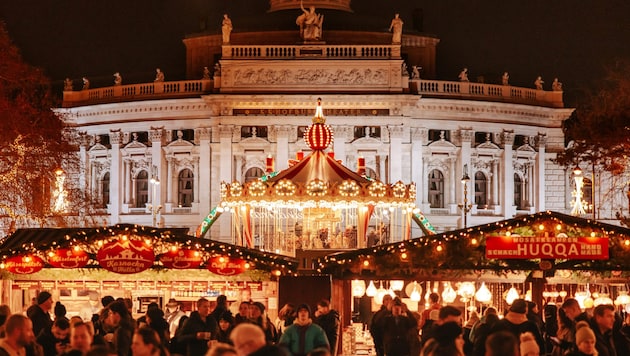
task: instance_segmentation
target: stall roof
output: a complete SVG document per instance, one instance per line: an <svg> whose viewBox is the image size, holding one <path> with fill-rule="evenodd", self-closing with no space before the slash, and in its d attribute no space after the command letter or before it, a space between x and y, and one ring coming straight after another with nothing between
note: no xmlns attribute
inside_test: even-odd
<svg viewBox="0 0 630 356"><path fill-rule="evenodd" d="M544 270L557 270L630 271L630 229L551 211L547 211L486 224L369 248L332 254L320 258L316 261L319 272L330 273L341 278L354 278L363 276L370 278L399 278L441 274L445 271L470 271L493 270L498 272ZM495 259L486 257L486 236L519 236L525 238L556 236L572 238L579 237L604 238L608 240L608 259L544 259L538 258L524 259Z"/></svg>
<svg viewBox="0 0 630 356"><path fill-rule="evenodd" d="M134 235L151 242L156 256L167 251L173 247L194 249L204 253L206 257L225 256L241 258L253 263L256 269L271 271L293 272L297 269L298 261L290 257L235 245L215 240L197 238L187 234L188 228L158 228L127 224L119 224L114 226L91 228L30 228L17 230L0 241L0 259L4 260L9 257L27 254L36 254L45 258L45 253L55 249L72 247L77 245L90 254L90 267L98 267L95 257L99 247L98 243L124 235ZM153 266L159 268L157 264Z"/></svg>

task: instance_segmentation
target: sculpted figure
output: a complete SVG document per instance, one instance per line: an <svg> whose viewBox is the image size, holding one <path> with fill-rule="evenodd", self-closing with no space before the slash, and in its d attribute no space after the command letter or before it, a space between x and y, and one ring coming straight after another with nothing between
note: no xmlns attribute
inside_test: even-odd
<svg viewBox="0 0 630 356"><path fill-rule="evenodd" d="M543 86L544 82L541 77L542 76L538 76L535 81L534 83L537 90L543 90Z"/></svg>
<svg viewBox="0 0 630 356"><path fill-rule="evenodd" d="M117 86L122 85L122 77L119 72L115 72L113 76L114 76L114 85Z"/></svg>
<svg viewBox="0 0 630 356"><path fill-rule="evenodd" d="M73 82L70 78L66 78L64 81L64 91L72 91L73 89Z"/></svg>
<svg viewBox="0 0 630 356"><path fill-rule="evenodd" d="M301 38L305 41L315 41L320 40L322 31L322 26L324 18L322 14L317 14L315 11L315 7L311 6L309 10L306 10L303 6L301 1L301 10L304 12L296 19L296 23L300 28L300 34Z"/></svg>
<svg viewBox="0 0 630 356"><path fill-rule="evenodd" d="M508 72L504 72L502 78L502 85L509 85L509 76Z"/></svg>
<svg viewBox="0 0 630 356"><path fill-rule="evenodd" d="M89 80L85 77L82 78L83 84L82 90L88 90L90 86L90 84Z"/></svg>
<svg viewBox="0 0 630 356"><path fill-rule="evenodd" d="M396 13L394 19L392 19L389 30L391 32L393 32L392 39L392 43L395 44L401 44L402 34L403 22L400 18L398 13Z"/></svg>
<svg viewBox="0 0 630 356"><path fill-rule="evenodd" d="M156 76L154 81L157 82L164 82L165 79L164 74L160 69L161 68L156 68Z"/></svg>
<svg viewBox="0 0 630 356"><path fill-rule="evenodd" d="M420 79L420 74L419 70L423 67L413 65L415 66L412 66L412 79Z"/></svg>
<svg viewBox="0 0 630 356"><path fill-rule="evenodd" d="M464 68L460 73L458 76L459 80L463 82L467 82L469 81L468 76L468 69L466 68Z"/></svg>
<svg viewBox="0 0 630 356"><path fill-rule="evenodd" d="M206 66L205 65L203 71L203 75L202 79L210 79L210 72L208 67Z"/></svg>
<svg viewBox="0 0 630 356"><path fill-rule="evenodd" d="M223 43L225 44L229 44L230 42L230 37L233 27L231 19L228 17L228 13L223 15L222 25L221 30L222 28L222 35Z"/></svg>
<svg viewBox="0 0 630 356"><path fill-rule="evenodd" d="M552 90L555 91L562 91L562 84L563 83L559 82L558 78L554 78L553 82L552 83Z"/></svg>

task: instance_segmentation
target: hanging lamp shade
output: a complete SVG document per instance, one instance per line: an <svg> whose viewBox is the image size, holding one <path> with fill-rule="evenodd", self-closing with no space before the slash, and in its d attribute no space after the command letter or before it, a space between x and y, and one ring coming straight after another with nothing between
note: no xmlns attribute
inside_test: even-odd
<svg viewBox="0 0 630 356"><path fill-rule="evenodd" d="M355 297L361 297L365 294L366 290L366 288L365 281L361 280L352 280L351 284L352 292L352 296Z"/></svg>
<svg viewBox="0 0 630 356"><path fill-rule="evenodd" d="M390 281L390 286L392 290L396 291L400 291L403 289L404 285L404 281L402 280L394 280Z"/></svg>
<svg viewBox="0 0 630 356"><path fill-rule="evenodd" d="M374 298L375 303L381 305L383 300L383 298L387 293L387 291L383 286L381 281L380 286Z"/></svg>
<svg viewBox="0 0 630 356"><path fill-rule="evenodd" d="M376 296L377 290L377 289L375 286L373 281L370 281L365 293L368 297L372 297Z"/></svg>
<svg viewBox="0 0 630 356"><path fill-rule="evenodd" d="M512 305L513 301L519 298L520 297L518 292L514 286L512 286L508 291L506 296L505 299L505 300L508 305ZM531 298L531 293L530 296Z"/></svg>
<svg viewBox="0 0 630 356"><path fill-rule="evenodd" d="M475 298L478 302L486 304L491 302L492 300L492 294L485 284L485 282L482 282L482 284L478 291L475 294Z"/></svg>
<svg viewBox="0 0 630 356"><path fill-rule="evenodd" d="M453 303L456 298L457 295L450 282L447 282L442 293L442 300L446 303Z"/></svg>
<svg viewBox="0 0 630 356"><path fill-rule="evenodd" d="M420 285L415 281L413 283L413 288L410 294L410 300L415 302L419 302L421 298L421 293L422 289Z"/></svg>

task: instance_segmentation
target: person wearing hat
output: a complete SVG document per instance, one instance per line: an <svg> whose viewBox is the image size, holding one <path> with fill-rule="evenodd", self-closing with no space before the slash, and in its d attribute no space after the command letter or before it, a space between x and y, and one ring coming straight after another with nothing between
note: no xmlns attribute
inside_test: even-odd
<svg viewBox="0 0 630 356"><path fill-rule="evenodd" d="M542 337L537 325L533 322L527 319L527 314L528 308L527 301L523 299L515 299L513 302L504 318L498 321L491 332L495 332L500 330L509 331L519 340L521 334L525 332L531 332L534 337L539 348L539 352L543 354L545 353L544 340Z"/></svg>
<svg viewBox="0 0 630 356"><path fill-rule="evenodd" d="M219 343L223 343L232 344L230 339L230 335L235 325L235 321L230 311L224 311L219 317L218 322L219 327L217 339Z"/></svg>
<svg viewBox="0 0 630 356"><path fill-rule="evenodd" d="M519 346L520 352L520 356L540 356L540 350L532 333L530 332L525 332L520 335L520 342Z"/></svg>
<svg viewBox="0 0 630 356"><path fill-rule="evenodd" d="M384 324L383 345L385 355L394 355L403 356L410 355L411 351L411 340L407 337L414 329L417 336L417 321L408 311L406 305L397 297L392 301L391 314L386 316L383 323Z"/></svg>
<svg viewBox="0 0 630 356"><path fill-rule="evenodd" d="M279 341L279 345L286 347L292 356L305 356L311 351L320 347L324 347L330 350L330 344L323 329L312 321L311 316L311 310L308 304L302 304L297 307L297 317L293 325L289 326L282 335Z"/></svg>
<svg viewBox="0 0 630 356"><path fill-rule="evenodd" d="M272 342L274 343L278 341L278 336L277 331L274 325L269 318L265 312L265 306L260 302L251 302L249 308L249 322L250 322L259 326L262 328L265 334L267 342Z"/></svg>
<svg viewBox="0 0 630 356"><path fill-rule="evenodd" d="M580 321L576 324L575 343L578 349L571 353L567 354L567 356L597 356L598 352L595 346L596 344L596 337L593 331L589 325L586 321Z"/></svg>
<svg viewBox="0 0 630 356"><path fill-rule="evenodd" d="M182 316L184 316L187 314L181 310L180 305L175 298L170 298L166 305L164 316L169 325L170 338L175 337L175 334L179 325L179 322Z"/></svg>
<svg viewBox="0 0 630 356"><path fill-rule="evenodd" d="M53 323L53 321L49 313L53 306L53 301L51 293L45 291L41 291L37 296L36 300L36 304L30 306L27 310L27 316L31 319L33 326L33 332L35 336L38 336L41 331L45 329L50 329Z"/></svg>

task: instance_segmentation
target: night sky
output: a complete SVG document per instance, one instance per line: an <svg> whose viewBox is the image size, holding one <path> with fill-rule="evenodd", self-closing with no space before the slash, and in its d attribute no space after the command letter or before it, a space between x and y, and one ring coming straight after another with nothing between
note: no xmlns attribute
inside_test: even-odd
<svg viewBox="0 0 630 356"><path fill-rule="evenodd" d="M455 80L462 67L468 67L471 80L483 75L489 83L497 80L504 71L510 72L510 83L531 88L536 75L542 75L548 90L553 77L559 77L569 98L575 98L601 76L604 67L619 59L630 59L630 1L624 0L415 0L352 0L353 14L320 9L327 17L323 31L327 28L376 30L386 32L394 13L398 11L405 22L404 32L418 31L439 37L437 79ZM113 72L121 72L125 83L153 81L156 66L162 68L168 80L185 79L185 49L182 40L186 35L203 31L219 33L222 14L227 12L233 20L235 32L261 29L296 29L295 19L301 12L296 9L267 14L268 0L94 0L58 0L52 1L21 0L17 1L0 1L0 18L6 22L10 35L28 62L43 69L59 87L64 77L71 77L78 83L83 75L89 77L94 86L110 85ZM422 26L412 19L412 12L422 10Z"/></svg>

